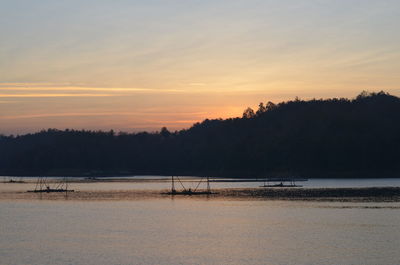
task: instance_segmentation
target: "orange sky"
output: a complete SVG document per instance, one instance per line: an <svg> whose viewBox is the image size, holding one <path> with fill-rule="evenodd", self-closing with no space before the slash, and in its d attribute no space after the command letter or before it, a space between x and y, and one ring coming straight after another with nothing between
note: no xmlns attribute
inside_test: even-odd
<svg viewBox="0 0 400 265"><path fill-rule="evenodd" d="M256 108L259 102L278 102L295 98L355 97L361 90L376 91L383 90L400 97L400 36L397 27L400 23L400 2L391 0L375 1L368 0L308 1L227 1L222 0L184 1L123 1L113 2L89 0L81 1L33 1L6 2L0 10L0 32L2 39L0 46L0 134L23 133L49 128L97 129L123 131L157 130L165 125L172 130L186 128L195 122L208 118L223 118L240 116L247 105Z"/></svg>

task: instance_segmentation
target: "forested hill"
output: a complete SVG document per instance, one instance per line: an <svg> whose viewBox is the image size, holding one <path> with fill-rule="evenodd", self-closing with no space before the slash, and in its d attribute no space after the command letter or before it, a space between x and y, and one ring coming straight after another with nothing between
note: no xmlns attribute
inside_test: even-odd
<svg viewBox="0 0 400 265"><path fill-rule="evenodd" d="M354 99L297 100L279 103L260 103L258 110L246 109L242 118L208 120L194 124L191 128L177 132L170 132L165 128L156 133L143 132L134 134L68 130L63 131L52 129L33 134L0 137L0 175L74 175L133 174L183 174L242 177L247 176L266 176L299 175L305 177L400 177L400 98L382 92L369 94L364 92Z"/></svg>

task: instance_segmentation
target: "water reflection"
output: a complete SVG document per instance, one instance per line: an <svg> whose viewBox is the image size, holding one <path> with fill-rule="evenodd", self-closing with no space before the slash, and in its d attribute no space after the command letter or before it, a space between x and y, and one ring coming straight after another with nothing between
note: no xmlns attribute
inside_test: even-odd
<svg viewBox="0 0 400 265"><path fill-rule="evenodd" d="M0 246L0 257L2 264L188 264L364 264L396 264L400 257L396 243L400 238L400 211L391 209L335 208L338 204L332 203L272 201L214 201L192 200L148 200L146 201L112 202L18 201L0 202L0 225L1 229ZM353 206L342 202L342 206ZM381 204L366 204L372 206Z"/></svg>

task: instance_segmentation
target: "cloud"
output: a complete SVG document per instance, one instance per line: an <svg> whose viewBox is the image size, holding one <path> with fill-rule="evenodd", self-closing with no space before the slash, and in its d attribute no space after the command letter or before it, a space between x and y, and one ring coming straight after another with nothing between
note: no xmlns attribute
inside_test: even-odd
<svg viewBox="0 0 400 265"><path fill-rule="evenodd" d="M98 97L142 94L157 94L161 95L170 94L172 95L179 94L235 94L243 92L253 92L261 90L259 89L237 88L228 90L217 84L215 86L211 85L209 86L203 83L192 83L188 86L193 86L193 88L187 89L183 88L179 89L151 88L118 87L78 87L74 86L58 87L40 87L18 86L0 86L0 97L43 97L76 97L80 96L84 97L95 96L100 96ZM99 92L105 92L103 93L97 93ZM25 92L27 93L20 93Z"/></svg>
<svg viewBox="0 0 400 265"><path fill-rule="evenodd" d="M0 100L0 104L10 104L19 103L22 101L10 100Z"/></svg>
<svg viewBox="0 0 400 265"><path fill-rule="evenodd" d="M71 86L71 83L58 83L40 82L0 82L0 88L3 87L47 87L58 86L56 87L65 86Z"/></svg>
<svg viewBox="0 0 400 265"><path fill-rule="evenodd" d="M64 92L68 95L68 92L98 92L119 93L124 92L128 93L132 93L136 92L141 93L180 93L191 92L181 89L164 89L150 88L128 87L91 87L69 86L42 86L16 85L12 85L8 83L10 85L4 86L0 85L0 91L8 92L12 92L25 91L32 93L33 92L37 92L39 93L44 91L57 92Z"/></svg>
<svg viewBox="0 0 400 265"><path fill-rule="evenodd" d="M54 113L46 113L28 114L14 115L4 116L0 116L0 120L25 119L45 118L60 117L84 117L107 116L141 116L139 117L147 116L151 117L174 116L199 116L197 117L203 116L206 112L187 112L183 113L167 112L150 112L146 111L140 112L141 111L137 112L76 112ZM155 120L147 120L152 122Z"/></svg>
<svg viewBox="0 0 400 265"><path fill-rule="evenodd" d="M116 95L110 94L90 94L86 93L74 94L69 94L61 93L59 94L0 94L0 98L42 98L61 97L107 97L114 96Z"/></svg>

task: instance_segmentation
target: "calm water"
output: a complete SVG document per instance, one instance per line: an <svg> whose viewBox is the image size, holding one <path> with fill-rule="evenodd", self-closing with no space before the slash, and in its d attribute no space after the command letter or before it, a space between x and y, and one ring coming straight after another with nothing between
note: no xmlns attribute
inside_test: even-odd
<svg viewBox="0 0 400 265"><path fill-rule="evenodd" d="M0 265L27 264L69 264L73 265L88 264L249 264L391 264L400 264L400 203L349 203L327 202L273 201L238 201L177 198L173 200L165 199L122 201L54 201L38 200L26 201L0 200ZM366 180L312 180L307 183L308 187L400 186L399 179ZM72 188L86 190L154 188L169 188L169 183L105 183L71 184ZM0 191L21 190L32 189L32 183L19 184L0 183ZM213 183L214 186L229 187L233 186L252 187L260 183Z"/></svg>
<svg viewBox="0 0 400 265"><path fill-rule="evenodd" d="M351 203L260 201L215 201L184 199L160 200L104 202L50 201L0 201L0 264L143 264L320 264L399 264L400 256L398 243L400 239L400 203Z"/></svg>

